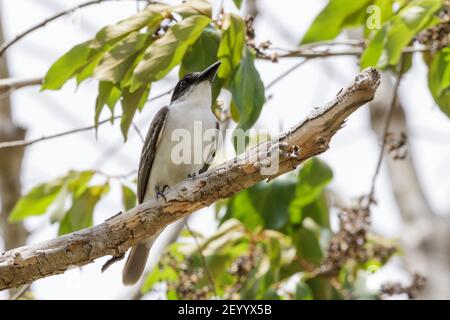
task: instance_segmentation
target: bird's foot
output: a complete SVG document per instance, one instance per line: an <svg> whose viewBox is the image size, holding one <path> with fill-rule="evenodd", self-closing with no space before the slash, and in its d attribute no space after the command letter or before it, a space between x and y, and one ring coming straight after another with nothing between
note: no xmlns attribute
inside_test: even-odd
<svg viewBox="0 0 450 320"><path fill-rule="evenodd" d="M102 266L101 271L102 273L106 271L111 265L117 262L122 260L125 256L125 253L118 253L118 254L113 256Z"/></svg>
<svg viewBox="0 0 450 320"><path fill-rule="evenodd" d="M192 173L188 174L187 178L190 179L194 180L197 175L197 173L193 173L191 174Z"/></svg>
<svg viewBox="0 0 450 320"><path fill-rule="evenodd" d="M155 191L156 197L158 200L160 196L161 197L167 202L167 200L164 193L167 192L165 191L171 188L167 185L164 185L161 187L157 185L155 187Z"/></svg>

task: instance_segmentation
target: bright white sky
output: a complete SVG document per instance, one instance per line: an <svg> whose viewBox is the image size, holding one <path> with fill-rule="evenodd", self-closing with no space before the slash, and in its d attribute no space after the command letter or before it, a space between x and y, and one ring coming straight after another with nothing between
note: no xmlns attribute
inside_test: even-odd
<svg viewBox="0 0 450 320"><path fill-rule="evenodd" d="M142 143L134 131L130 131L129 141L124 145L118 126L105 125L99 131L99 140L95 141L94 132L78 134L38 144L27 148L22 179L25 192L36 184L66 173L70 169L86 170L95 168L111 174L127 173L137 168ZM427 89L425 67L418 56L414 68L405 76L401 89L401 96L407 107L408 121L415 133L410 138L420 177L434 210L442 215L450 213L450 170L448 164L450 160L450 121L435 106ZM136 1L106 3L89 7L51 23L46 27L35 32L8 50L8 57L11 76L18 77L42 76L54 60L74 45L91 37L104 25L113 23L136 12ZM257 124L258 128L278 130L281 125L286 128L296 123L308 114L314 107L323 105L343 87L350 83L359 70L354 59L342 57L329 60L312 60L270 90L274 97L266 105ZM28 139L92 124L97 85L91 80L77 89L72 81L59 91L39 93L37 87L18 90L12 96L15 120L28 129ZM377 141L369 128L368 109L362 108L352 116L343 130L336 135L328 152L321 157L333 167L334 177L331 187L348 200L355 199L368 191L378 152ZM95 264L69 271L65 274L37 281L33 286L36 297L43 299L110 299L124 297L130 289L122 286L120 273L123 263L114 264L104 275L99 272L104 259L100 259ZM275 47L294 47L316 14L325 4L325 0L316 1L260 0L261 18L256 25L257 42L271 40ZM7 39L63 9L85 1L29 0L0 0L0 10ZM373 212L373 226L376 231L390 237L397 237L401 229L401 221L384 172L382 172L377 185L378 206ZM57 227L49 225L47 216L27 220L27 227L34 232L28 243L50 239L56 235ZM118 188L114 187L105 201L100 204L95 217L96 224L122 209ZM274 64L258 61L258 68L266 84L299 60L293 59ZM147 105L144 112L136 117L137 123L145 133L155 112L169 101L166 97L157 102ZM212 210L206 209L195 214L190 224L195 228L204 230L213 225ZM153 86L151 97L174 86L177 74L173 73L169 78ZM225 8L233 10L232 0L225 0Z"/></svg>

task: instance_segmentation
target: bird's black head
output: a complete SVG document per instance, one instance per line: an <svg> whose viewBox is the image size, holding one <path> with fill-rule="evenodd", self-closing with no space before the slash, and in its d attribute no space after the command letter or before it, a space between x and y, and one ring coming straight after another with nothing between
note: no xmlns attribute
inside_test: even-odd
<svg viewBox="0 0 450 320"><path fill-rule="evenodd" d="M171 102L172 102L186 96L191 92L199 85L206 82L209 83L209 91L210 89L211 83L214 79L221 64L221 62L219 61L206 68L204 71L193 73L188 74L182 79L178 82L174 90L172 95Z"/></svg>

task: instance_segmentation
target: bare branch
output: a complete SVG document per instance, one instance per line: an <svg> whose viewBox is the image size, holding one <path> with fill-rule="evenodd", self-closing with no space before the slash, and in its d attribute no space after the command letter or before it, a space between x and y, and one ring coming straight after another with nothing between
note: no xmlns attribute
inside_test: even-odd
<svg viewBox="0 0 450 320"><path fill-rule="evenodd" d="M124 1L122 0L91 0L62 11L53 15L49 17L43 21L33 26L21 33L17 35L13 39L4 42L0 44L0 58L7 49L20 40L31 33L47 25L48 23L66 15L70 14L82 8L108 1ZM151 2L146 0L133 0L136 1L140 1Z"/></svg>
<svg viewBox="0 0 450 320"><path fill-rule="evenodd" d="M132 123L133 129L135 130L139 137L142 143L146 142L145 141L145 137L144 136L137 125L133 122Z"/></svg>
<svg viewBox="0 0 450 320"><path fill-rule="evenodd" d="M285 71L267 85L265 87L266 90L269 89L282 80L294 71L302 66L307 62L308 62L308 59L305 59L291 67Z"/></svg>
<svg viewBox="0 0 450 320"><path fill-rule="evenodd" d="M310 59L323 58L345 56L354 56L358 57L362 55L364 51L365 47L364 43L360 43L359 47L355 44L351 45L351 48L347 49L336 50L332 50L329 48L340 44L341 43L327 42L320 45L328 47L324 49L317 49L308 44L301 47L297 49L277 49L267 49L272 54L260 55L257 56L258 59L273 61L277 61L277 59L286 58L296 58L294 57ZM424 46L426 47L415 48L417 47L408 47L404 48L403 53L417 53L430 51L431 47Z"/></svg>
<svg viewBox="0 0 450 320"><path fill-rule="evenodd" d="M33 144L61 137L77 133L91 130L95 129L95 125L78 128L42 137L30 140L19 140L3 142L0 142L0 149L9 148L20 147L24 147L29 146ZM163 97L171 93L172 90L169 90L149 99L148 102L154 101ZM98 124L99 126L109 122L111 118L100 121ZM121 118L121 115L113 117L114 120ZM143 138L142 134L139 134L141 139ZM136 126L135 129L139 129Z"/></svg>
<svg viewBox="0 0 450 320"><path fill-rule="evenodd" d="M19 286L49 276L63 273L74 266L82 266L106 255L121 256L128 248L158 232L169 224L185 217L195 211L208 206L221 199L230 197L236 193L249 187L260 181L269 180L293 170L297 165L309 158L324 152L329 148L329 142L336 132L341 128L348 117L361 106L372 100L380 82L380 74L374 69L368 69L359 75L351 86L343 90L325 106L314 110L307 119L275 138L250 149L245 155L231 160L193 179L187 180L175 186L165 194L167 200L154 198L122 214L112 218L99 225L59 237L52 240L11 250L0 255L0 290ZM262 169L274 160L278 160L278 170L274 176L263 175ZM294 150L301 150L296 155Z"/></svg>
<svg viewBox="0 0 450 320"><path fill-rule="evenodd" d="M30 140L20 140L12 141L0 142L0 149L18 147L22 147L29 146L36 143L56 138L73 134L81 132L88 131L95 129L95 124L90 126L82 127L50 135ZM99 126L111 121L109 119L105 119L98 123ZM118 119L122 116L117 116L113 119Z"/></svg>
<svg viewBox="0 0 450 320"><path fill-rule="evenodd" d="M7 91L11 91L19 89L25 87L30 86L41 85L42 83L43 78L41 77L35 77L33 78L10 78L0 79L0 92Z"/></svg>
<svg viewBox="0 0 450 320"><path fill-rule="evenodd" d="M388 110L387 110L382 133L381 134L381 143L379 155L374 175L373 176L370 191L367 197L368 201L366 205L368 208L372 202L375 192L375 187L376 181L380 171L387 142L388 132L391 122L394 111L397 104L398 96L398 92L404 72L405 64L405 60L403 56L400 63L400 69L394 89L392 100Z"/></svg>

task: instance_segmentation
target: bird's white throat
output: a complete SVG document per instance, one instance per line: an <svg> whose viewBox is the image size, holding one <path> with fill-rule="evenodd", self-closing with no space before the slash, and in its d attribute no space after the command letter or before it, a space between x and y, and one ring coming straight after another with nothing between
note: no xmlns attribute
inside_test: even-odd
<svg viewBox="0 0 450 320"><path fill-rule="evenodd" d="M208 81L204 81L194 86L178 99L172 102L171 106L182 104L188 107L197 108L205 108L210 109L212 104L212 100L211 83Z"/></svg>

